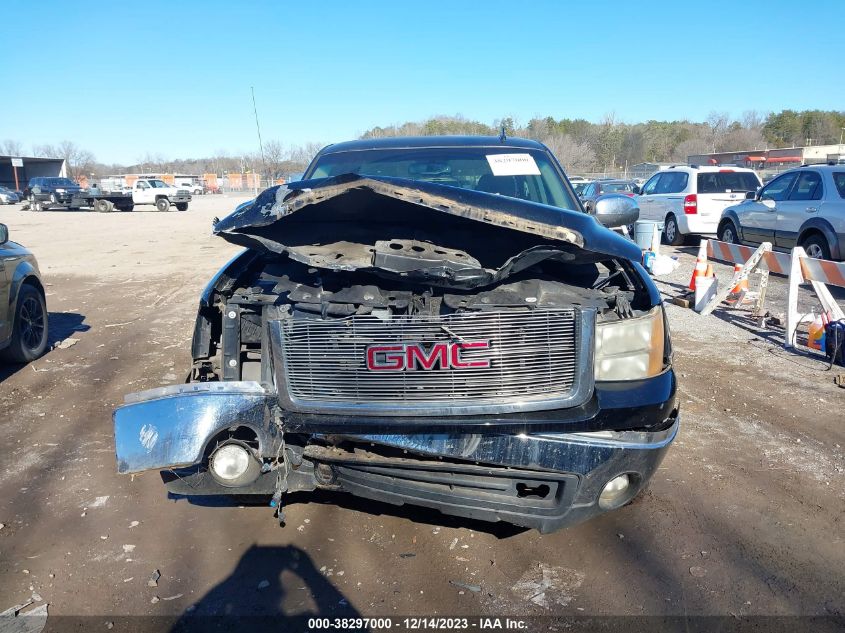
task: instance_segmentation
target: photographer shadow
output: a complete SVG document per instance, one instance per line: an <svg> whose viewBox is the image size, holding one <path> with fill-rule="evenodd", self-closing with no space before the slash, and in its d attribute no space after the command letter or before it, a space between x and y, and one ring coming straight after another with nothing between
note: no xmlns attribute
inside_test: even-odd
<svg viewBox="0 0 845 633"><path fill-rule="evenodd" d="M309 629L308 620L312 618L357 618L361 616L348 602L342 593L316 567L307 553L296 546L271 546L253 545L244 554L231 574L208 592L177 620L171 629L171 633L194 631L303 631Z"/></svg>

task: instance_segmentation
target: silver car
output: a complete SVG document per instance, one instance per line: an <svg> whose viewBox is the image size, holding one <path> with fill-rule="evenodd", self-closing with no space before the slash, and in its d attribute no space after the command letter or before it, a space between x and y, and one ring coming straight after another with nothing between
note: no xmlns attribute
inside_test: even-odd
<svg viewBox="0 0 845 633"><path fill-rule="evenodd" d="M781 173L756 192L749 192L744 202L724 209L718 228L718 236L721 241L732 243L752 243L771 242L774 247L782 250L801 245L811 257L839 260L845 259L845 165L807 165Z"/></svg>
<svg viewBox="0 0 845 633"><path fill-rule="evenodd" d="M14 204L20 202L19 196L13 191L3 186L0 186L0 204Z"/></svg>

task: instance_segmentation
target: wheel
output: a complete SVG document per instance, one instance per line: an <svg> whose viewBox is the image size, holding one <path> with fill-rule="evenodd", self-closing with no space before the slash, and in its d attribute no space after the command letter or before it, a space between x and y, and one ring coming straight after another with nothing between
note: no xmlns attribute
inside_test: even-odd
<svg viewBox="0 0 845 633"><path fill-rule="evenodd" d="M663 232L664 242L669 245L676 246L682 245L684 242L684 236L680 231L677 224L677 221L674 215L669 215L666 219Z"/></svg>
<svg viewBox="0 0 845 633"><path fill-rule="evenodd" d="M816 234L812 234L800 242L809 257L828 260L831 256L829 247L826 240L823 236Z"/></svg>
<svg viewBox="0 0 845 633"><path fill-rule="evenodd" d="M104 199L94 200L94 207L98 212L105 213L112 211L113 207L112 203L109 201Z"/></svg>
<svg viewBox="0 0 845 633"><path fill-rule="evenodd" d="M0 353L0 357L4 360L16 363L25 363L36 359L46 352L48 337L48 323L45 299L39 290L31 285L25 284L19 290L11 339L8 347Z"/></svg>
<svg viewBox="0 0 845 633"><path fill-rule="evenodd" d="M738 232L732 220L726 220L719 228L718 233L718 237L720 241L732 244L739 244Z"/></svg>
<svg viewBox="0 0 845 633"><path fill-rule="evenodd" d="M168 199L164 198L160 198L156 201L155 206L159 212L165 212L169 210L170 204Z"/></svg>
<svg viewBox="0 0 845 633"><path fill-rule="evenodd" d="M187 211L188 207L188 203L178 203L177 202L176 207L178 211Z"/></svg>

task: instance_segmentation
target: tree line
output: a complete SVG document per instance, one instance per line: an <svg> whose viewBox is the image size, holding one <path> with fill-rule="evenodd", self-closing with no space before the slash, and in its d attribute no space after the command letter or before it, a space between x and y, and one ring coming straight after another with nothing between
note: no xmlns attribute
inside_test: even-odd
<svg viewBox="0 0 845 633"><path fill-rule="evenodd" d="M391 136L444 135L498 135L503 127L507 135L534 139L548 145L569 173L621 170L624 166L644 162L685 162L689 155L722 151L745 150L839 143L845 128L845 111L785 110L775 113L764 113L749 109L736 119L725 112L711 112L705 121L650 121L626 124L611 113L594 122L578 118L536 117L521 125L513 117L504 117L488 124L459 116L435 116L420 122L409 122L366 130L360 138L375 138ZM70 141L63 141L57 145L37 145L31 148L32 156L65 158L71 178L93 174L98 178L108 174L161 172L166 173L215 174L256 172L273 179L303 170L320 148L321 144L287 145L278 140L271 140L263 145L263 152L233 154L221 149L209 157L192 159L168 159L158 154L147 153L130 165L100 163L91 152ZM27 153L19 141L7 140L0 143L0 154L19 156Z"/></svg>
<svg viewBox="0 0 845 633"><path fill-rule="evenodd" d="M509 116L487 124L457 116L437 116L426 120L370 129L361 138L375 138L388 136L457 134L498 135L503 127L507 136L519 136L537 140L550 147L568 172L614 171L640 162L686 162L689 155L726 151L839 143L845 124L845 111L789 110L766 114L749 109L736 119L725 112L711 112L704 122L652 120L631 124L620 121L615 114L607 114L597 123L581 119L535 117L522 126Z"/></svg>

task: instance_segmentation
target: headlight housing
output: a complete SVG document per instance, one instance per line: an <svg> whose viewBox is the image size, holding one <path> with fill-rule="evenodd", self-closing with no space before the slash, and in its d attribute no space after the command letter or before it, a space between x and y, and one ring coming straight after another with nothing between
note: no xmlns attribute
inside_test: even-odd
<svg viewBox="0 0 845 633"><path fill-rule="evenodd" d="M662 306L656 306L644 316L597 324L596 331L595 360L595 381L637 380L654 376L662 372L664 368L665 329Z"/></svg>

